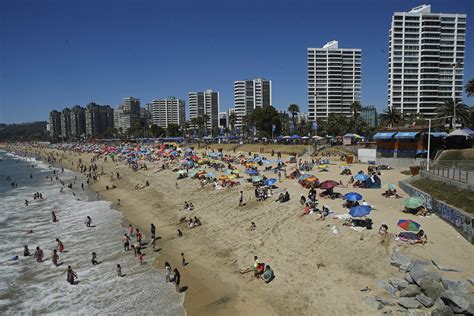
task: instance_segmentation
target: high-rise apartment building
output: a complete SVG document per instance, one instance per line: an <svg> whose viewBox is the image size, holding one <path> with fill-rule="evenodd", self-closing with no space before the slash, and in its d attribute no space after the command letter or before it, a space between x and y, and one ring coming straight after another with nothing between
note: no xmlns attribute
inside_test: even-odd
<svg viewBox="0 0 474 316"><path fill-rule="evenodd" d="M360 115L361 119L367 123L370 128L378 126L378 116L377 109L373 106L367 106L361 108L361 112Z"/></svg>
<svg viewBox="0 0 474 316"><path fill-rule="evenodd" d="M272 106L272 81L258 78L251 80L234 81L234 99L235 113L237 117L237 121L236 126L238 127L242 126L242 118L247 115L250 115L255 108L259 107Z"/></svg>
<svg viewBox="0 0 474 316"><path fill-rule="evenodd" d="M71 131L70 136L74 138L77 138L85 135L86 134L85 113L85 109L79 106L79 105L75 105L77 106L72 107L70 113L70 121Z"/></svg>
<svg viewBox="0 0 474 316"><path fill-rule="evenodd" d="M60 118L61 122L61 137L64 139L69 139L69 138L71 135L71 128L70 113L70 109L68 108L64 108L61 112Z"/></svg>
<svg viewBox="0 0 474 316"><path fill-rule="evenodd" d="M138 121L140 122L140 99L129 97L123 98L122 104L114 111L114 127L123 131L125 131L132 127L135 122Z"/></svg>
<svg viewBox="0 0 474 316"><path fill-rule="evenodd" d="M308 48L307 52L308 70L308 120L313 121L319 118L325 119L332 113L341 114L347 116L351 116L351 111L350 107L353 102L360 100L361 80L361 49L355 49L339 48L337 41L331 41L324 45L323 48Z"/></svg>
<svg viewBox="0 0 474 316"><path fill-rule="evenodd" d="M189 118L191 119L199 117L203 115L208 115L209 119L207 122L206 127L209 130L213 130L219 126L219 93L215 91L211 90L207 90L203 92L189 92Z"/></svg>
<svg viewBox="0 0 474 316"><path fill-rule="evenodd" d="M50 112L49 119L49 124L50 136L53 138L57 138L61 136L61 113L56 110L54 110Z"/></svg>
<svg viewBox="0 0 474 316"><path fill-rule="evenodd" d="M93 136L98 134L103 133L108 129L114 127L114 110L108 105L101 106L96 104L92 102L87 105L85 110L86 130L86 136Z"/></svg>
<svg viewBox="0 0 474 316"><path fill-rule="evenodd" d="M153 100L152 103L152 118L153 124L163 128L167 128L169 124L176 124L180 126L184 126L185 120L185 101L178 99L174 97L170 97L165 99Z"/></svg>
<svg viewBox="0 0 474 316"><path fill-rule="evenodd" d="M395 12L392 18L392 22L389 34L388 93L388 106L404 114L415 113L420 113L426 116L431 116L435 114L435 109L446 100L456 98L460 99L462 94L466 23L466 14L431 13L431 5L421 5L408 12Z"/></svg>

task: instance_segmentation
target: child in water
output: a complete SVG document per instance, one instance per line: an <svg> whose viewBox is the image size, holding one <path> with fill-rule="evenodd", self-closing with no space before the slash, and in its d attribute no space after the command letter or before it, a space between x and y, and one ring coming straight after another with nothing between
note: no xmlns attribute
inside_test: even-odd
<svg viewBox="0 0 474 316"><path fill-rule="evenodd" d="M92 265L97 265L98 263L97 259L96 252L92 252L92 257L91 261Z"/></svg>
<svg viewBox="0 0 474 316"><path fill-rule="evenodd" d="M116 269L118 277L122 277L121 267L120 264L117 264Z"/></svg>

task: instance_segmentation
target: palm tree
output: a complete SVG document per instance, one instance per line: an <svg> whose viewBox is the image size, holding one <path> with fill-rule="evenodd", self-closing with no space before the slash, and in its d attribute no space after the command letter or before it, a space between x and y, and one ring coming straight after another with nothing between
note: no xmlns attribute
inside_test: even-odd
<svg viewBox="0 0 474 316"><path fill-rule="evenodd" d="M290 104L288 108L288 110L291 114L292 116L293 127L293 131L295 131L296 127L296 114L300 112L299 107L297 104Z"/></svg>
<svg viewBox="0 0 474 316"><path fill-rule="evenodd" d="M474 96L474 79L469 80L468 82L465 86L465 91L469 97Z"/></svg>
<svg viewBox="0 0 474 316"><path fill-rule="evenodd" d="M454 101L452 99L448 99L442 104L437 107L435 111L438 118L443 117L450 116L454 116L454 108L455 106L456 108L456 120L461 122L464 123L468 123L470 120L470 113L469 109L466 105L461 102L456 103L454 107ZM449 121L451 121L450 126L451 129L452 127L452 120Z"/></svg>
<svg viewBox="0 0 474 316"><path fill-rule="evenodd" d="M237 117L235 113L236 112L232 112L229 116L228 118L229 120L229 124L231 128L231 131L233 131L235 127L237 121Z"/></svg>
<svg viewBox="0 0 474 316"><path fill-rule="evenodd" d="M210 117L208 114L204 114L201 116L201 120L202 128L204 131L207 131L207 127Z"/></svg>
<svg viewBox="0 0 474 316"><path fill-rule="evenodd" d="M350 107L352 114L353 117L357 117L361 111L362 110L362 106L360 102L358 101L354 101L351 105Z"/></svg>
<svg viewBox="0 0 474 316"><path fill-rule="evenodd" d="M394 127L396 124L397 128L398 128L403 119L402 120L402 115L396 110L392 107L390 107L382 114L381 115L381 124L386 127Z"/></svg>

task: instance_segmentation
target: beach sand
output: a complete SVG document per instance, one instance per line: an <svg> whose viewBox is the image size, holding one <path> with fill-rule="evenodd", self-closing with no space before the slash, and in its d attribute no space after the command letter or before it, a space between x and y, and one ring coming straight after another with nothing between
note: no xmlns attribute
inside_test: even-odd
<svg viewBox="0 0 474 316"><path fill-rule="evenodd" d="M121 210L127 222L139 227L149 236L149 228L152 221L157 227L157 235L163 238L156 243L162 249L155 263L161 269L167 260L173 267L177 266L182 276L182 286L186 286L185 307L189 315L376 315L381 314L362 302L367 293L359 291L368 286L372 295L384 292L376 286L376 281L402 275L396 268L389 265L393 246L398 245L402 252L423 259L435 260L439 264L457 269L463 272L443 272L442 275L455 279L474 277L474 247L449 225L435 215L423 218L401 213L403 199L388 199L381 196L382 189L335 188L342 194L353 191L361 193L366 201L376 208L369 216L374 221L373 229L359 232L347 227L343 227L330 217L323 221L316 221L313 215L299 217L303 210L298 198L307 192L295 180L285 179L278 187L288 189L292 199L282 204L275 202L276 197L259 203L255 200L253 186L247 183L233 188L214 190L212 186L200 187L199 181L192 179L179 180L179 189L175 188L177 175L170 170L158 171L162 163L148 164L148 171L140 170L135 172L124 163L113 163L109 157L108 162L98 161L97 165L104 168L105 175L96 183L91 185L91 190L99 192L101 198L115 203L121 198ZM417 220L427 234L429 242L425 245L409 245L389 239L383 245L377 234L380 225L386 222L392 235L400 231L396 224L400 218ZM238 270L252 265L254 255L274 269L276 277L269 285L249 274L241 275ZM93 155L54 151L64 157L63 166L77 171L78 159L88 162ZM339 176L338 161L334 161L327 172L311 171L322 181L330 179L347 183L349 176ZM387 170L381 175L382 183L397 183L408 176L401 174L399 170ZM179 224L179 218L190 215L199 217L203 225L193 230ZM343 201L320 198L319 205L326 204L339 215L347 212L342 206ZM184 201L191 201L196 209L191 212L181 210ZM244 190L245 207L238 207L239 190ZM367 164L354 164L351 171L367 170ZM181 267L180 252L184 252L189 265ZM151 187L135 190L135 184L144 184L147 179ZM111 171L120 173L121 179L110 180ZM254 231L247 230L253 220L258 228ZM330 228L336 224L340 233L334 234ZM175 234L178 227L185 235L180 238ZM117 185L116 189L106 191L105 186ZM266 173L268 178L275 175Z"/></svg>

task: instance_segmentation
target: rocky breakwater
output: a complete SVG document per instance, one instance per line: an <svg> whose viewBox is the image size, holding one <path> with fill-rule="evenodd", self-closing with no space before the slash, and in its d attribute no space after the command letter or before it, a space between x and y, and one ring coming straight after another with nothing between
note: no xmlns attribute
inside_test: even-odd
<svg viewBox="0 0 474 316"><path fill-rule="evenodd" d="M411 258L405 255L401 254L399 248L394 248L391 258L391 265L399 269L400 277L393 277L387 280L378 280L377 284L384 294L377 296L369 295L363 299L371 307L380 311L382 315L387 315L393 313L409 315L421 315L444 316L457 314L474 315L474 295L472 291L474 280L473 278L466 280L453 280L442 277L441 272L445 271L460 272L455 269L442 267L435 262Z"/></svg>

